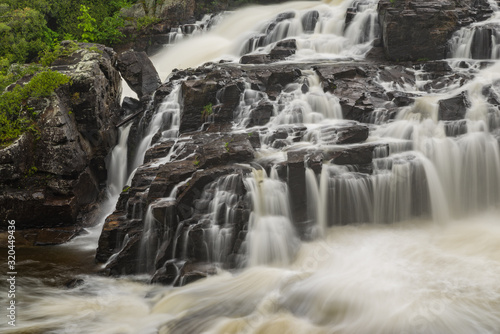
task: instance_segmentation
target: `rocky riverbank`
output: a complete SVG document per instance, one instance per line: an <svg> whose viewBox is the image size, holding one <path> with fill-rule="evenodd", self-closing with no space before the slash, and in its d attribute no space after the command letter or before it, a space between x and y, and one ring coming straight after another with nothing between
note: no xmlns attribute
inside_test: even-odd
<svg viewBox="0 0 500 334"><path fill-rule="evenodd" d="M8 219L17 221L17 230L24 230L17 235L18 245L24 243L40 245L59 243L67 241L80 231L83 226L93 222L85 215L95 211L100 195L106 184L106 158L110 150L116 144L117 134L115 124L120 118L120 104L121 86L119 73L114 66L117 54L111 49L103 46L81 44L79 49L69 56L55 60L50 68L68 75L72 82L57 89L50 98L29 99L27 103L38 116L36 126L39 130L38 134L27 132L12 144L0 151L0 179L2 190L0 197L0 215L3 222Z"/></svg>

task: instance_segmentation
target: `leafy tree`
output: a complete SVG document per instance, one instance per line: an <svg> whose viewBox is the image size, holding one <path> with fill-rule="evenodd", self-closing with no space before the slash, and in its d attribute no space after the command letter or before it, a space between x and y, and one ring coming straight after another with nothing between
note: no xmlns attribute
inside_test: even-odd
<svg viewBox="0 0 500 334"><path fill-rule="evenodd" d="M42 50L49 44L53 42L50 39L53 33L46 25L46 22L42 14L36 10L28 8L5 11L0 21L0 56L9 60L9 62L16 62L23 63L32 61L38 54Z"/></svg>
<svg viewBox="0 0 500 334"><path fill-rule="evenodd" d="M89 7L81 4L80 9L81 14L78 18L79 22L78 27L84 31L81 36L82 42L92 42L97 40L97 33L96 20L90 16L89 11Z"/></svg>

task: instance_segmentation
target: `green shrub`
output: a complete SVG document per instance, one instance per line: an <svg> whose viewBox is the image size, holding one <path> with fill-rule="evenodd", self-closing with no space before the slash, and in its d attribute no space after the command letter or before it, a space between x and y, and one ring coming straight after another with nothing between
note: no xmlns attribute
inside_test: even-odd
<svg viewBox="0 0 500 334"><path fill-rule="evenodd" d="M54 91L58 87L69 82L71 78L58 72L49 70L45 70L38 73L24 86L17 85L12 90L4 92L0 97L0 145L8 144L19 137L23 132L30 131L37 132L35 120L36 115L30 112L26 106L26 102L28 98L49 97Z"/></svg>
<svg viewBox="0 0 500 334"><path fill-rule="evenodd" d="M6 58L0 58L0 92L4 91L6 87L15 82L21 78L28 75L32 75L41 70L40 66L36 64L22 65L24 64L10 64Z"/></svg>
<svg viewBox="0 0 500 334"><path fill-rule="evenodd" d="M139 30L146 28L161 21L161 19L156 17L150 16L143 16L145 17L141 17L136 20L136 28Z"/></svg>
<svg viewBox="0 0 500 334"><path fill-rule="evenodd" d="M109 44L120 42L125 35L118 29L124 26L124 20L117 11L113 16L105 18L99 28L97 36L100 43Z"/></svg>
<svg viewBox="0 0 500 334"><path fill-rule="evenodd" d="M210 103L204 106L202 111L201 112L203 121L204 120L205 120L210 116L213 114L213 107L212 103Z"/></svg>
<svg viewBox="0 0 500 334"><path fill-rule="evenodd" d="M39 55L39 61L41 65L45 66L49 66L57 59L61 57L66 57L70 55L76 51L80 48L77 43L73 42L64 47L60 44L58 44L52 48L47 48L42 51Z"/></svg>
<svg viewBox="0 0 500 334"><path fill-rule="evenodd" d="M31 166L33 167L30 167L28 171L26 173L26 177L30 177L34 175L38 172L38 170L36 166Z"/></svg>
<svg viewBox="0 0 500 334"><path fill-rule="evenodd" d="M78 27L84 31L81 35L81 40L84 42L93 42L97 40L97 30L96 21L89 13L89 7L84 5L80 5L80 10L81 14L78 18L79 22Z"/></svg>
<svg viewBox="0 0 500 334"><path fill-rule="evenodd" d="M23 87L24 93L23 99L30 97L35 97L33 98L44 97L49 97L53 93L55 89L64 84L69 83L70 79L69 77L56 71L46 70L41 72L34 76L30 82Z"/></svg>
<svg viewBox="0 0 500 334"><path fill-rule="evenodd" d="M63 39L68 40L78 39L87 42L95 42L107 44L119 42L124 36L119 29L125 24L119 14L120 9L131 5L135 1L121 0L104 1L90 0L77 0L73 1L61 0L50 1L46 0L1 0L0 7L0 57L8 58L10 62L32 62L40 51L47 48L52 49Z"/></svg>

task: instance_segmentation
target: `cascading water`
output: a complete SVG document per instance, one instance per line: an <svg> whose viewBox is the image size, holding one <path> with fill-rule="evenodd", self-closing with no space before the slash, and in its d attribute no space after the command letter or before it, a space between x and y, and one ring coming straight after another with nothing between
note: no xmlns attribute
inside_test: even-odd
<svg viewBox="0 0 500 334"><path fill-rule="evenodd" d="M468 80L450 75L446 84L433 86L425 69L414 69L415 80L384 81L381 75L371 79L387 92L404 92L413 100L391 114L386 110L374 110L369 125L357 129L369 136L363 144L346 141L344 130L360 124L344 120L341 100L322 85L317 71L305 65L297 79L273 96L241 78L241 95L234 113L233 135L258 133L259 147L252 170L247 164L205 183L202 192L191 202L192 216L169 230L165 224L175 224L177 218L169 220L157 212L184 199L186 184L196 181L194 177L182 180L163 196L133 210L131 220L142 221L137 272L153 273L167 257L174 265L175 284L182 284L181 273L195 255L206 263L218 265L217 275L179 288L133 283L133 276L120 279L85 276L85 284L73 290L50 289L27 296L16 334L32 330L50 333L297 333L461 333L495 333L500 331L500 290L498 286L500 254L500 154L498 136L500 113L492 96L499 96L500 64L483 68L472 60L448 60L454 74L467 72ZM296 39L298 52L279 64L298 62L315 64L349 58L361 59L377 36L376 1L336 1L329 4L313 2L291 3L261 8L250 8L235 12L208 33L185 40L154 58L164 79L174 67L184 68L222 59L238 61L243 52L267 53L282 39ZM177 139L182 108L179 82L157 110L142 120L143 140L137 143L136 159L130 168L155 169L178 157L196 166L200 161L182 153L189 137ZM462 120L442 120L441 102L458 96L464 99ZM141 167L147 150L170 140L177 143L161 157ZM124 127L112 166L127 166L123 151L129 129ZM367 152L371 157L354 165L336 163L348 152ZM112 167L113 194L133 183ZM304 218L298 222L295 215L297 203L303 203ZM303 182L302 194L291 192L292 182ZM293 165L287 159L299 153L308 157ZM346 11L356 8L356 15L345 25ZM123 236L121 248L127 248L134 236ZM147 202L148 188L134 195ZM259 118L252 114L257 110L268 116ZM353 102L353 108L362 102L361 98ZM239 246L237 257L230 253Z"/></svg>
<svg viewBox="0 0 500 334"><path fill-rule="evenodd" d="M351 1L333 1L332 5L322 4L315 2L294 2L293 7L286 4L262 7L251 7L245 10L238 11L231 15L225 16L207 33L179 42L174 51L167 48L151 58L162 79L166 78L175 68L186 68L199 65L203 62L225 60L238 60L240 56L254 50L259 53L265 52L281 40L285 38L294 38L297 42L297 54L290 59L298 61L311 59L361 57L369 50L372 38L376 38L377 30L376 19L377 15L376 10L377 0L368 0L359 6L360 13L356 15L352 23L353 27L345 31L344 19L346 10L351 6Z"/></svg>
<svg viewBox="0 0 500 334"><path fill-rule="evenodd" d="M274 167L269 178L263 170L254 170L253 177L246 179L245 183L252 199L253 209L249 223L249 230L246 240L247 254L247 266L266 265L276 265L285 266L291 263L294 257L298 244L298 240L295 231L291 222L291 212L289 206L289 198L287 185L280 180Z"/></svg>
<svg viewBox="0 0 500 334"><path fill-rule="evenodd" d="M160 131L161 133L161 138L175 138L177 135L177 131L179 127L179 113L180 109L179 100L179 93L180 87L178 84L169 96L168 95L161 105L157 113L154 114L153 118L149 124L145 134L137 149L137 153L134 164L135 167L140 165L144 161L144 156L147 150L152 144L152 137Z"/></svg>
<svg viewBox="0 0 500 334"><path fill-rule="evenodd" d="M495 0L488 0L490 6L494 12L493 16L487 20L473 24L463 28L456 32L450 41L449 44L450 53L452 58L485 59L500 59L500 35L498 31L500 27L500 14L498 4Z"/></svg>

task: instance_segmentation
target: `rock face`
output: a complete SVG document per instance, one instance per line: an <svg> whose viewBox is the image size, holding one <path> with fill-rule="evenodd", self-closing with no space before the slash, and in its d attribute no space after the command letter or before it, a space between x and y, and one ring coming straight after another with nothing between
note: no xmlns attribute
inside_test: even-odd
<svg viewBox="0 0 500 334"><path fill-rule="evenodd" d="M161 81L151 61L145 52L126 51L118 55L117 60L117 67L125 80L132 90L137 94L139 99L146 95L150 95L158 88L161 83Z"/></svg>
<svg viewBox="0 0 500 334"><path fill-rule="evenodd" d="M0 151L0 182L2 189L0 197L0 217L4 222L8 219L16 220L18 230L49 228L71 227L78 229L82 215L90 210L96 201L106 182L106 157L109 151L116 143L116 130L114 125L118 118L120 92L120 74L113 66L116 60L116 56L113 50L100 45L80 44L81 49L67 57L58 59L52 64L52 68L70 76L73 83L60 87L50 98L28 101L39 115L37 123L40 133L37 139L30 133L25 133L16 142ZM68 238L53 242L41 235L39 240L35 237L27 238L36 244L60 243ZM90 46L98 47L91 50Z"/></svg>
<svg viewBox="0 0 500 334"><path fill-rule="evenodd" d="M415 61L420 59L435 60L445 58L447 50L447 43L452 34L461 27L475 21L483 20L493 12L486 0L451 0L439 1L431 0L407 1L397 0L393 1L381 0L379 4L379 19L381 27L383 44L386 57L391 60L405 61L410 60Z"/></svg>
<svg viewBox="0 0 500 334"><path fill-rule="evenodd" d="M195 10L196 6L194 0L141 0L127 8L122 9L120 15L125 19L126 25L124 32L130 42L114 47L118 52L133 49L136 51L144 51L149 54L153 54L162 48L164 44L170 43L170 33L172 29L184 24L195 22ZM142 27L140 21L154 20L154 24Z"/></svg>

